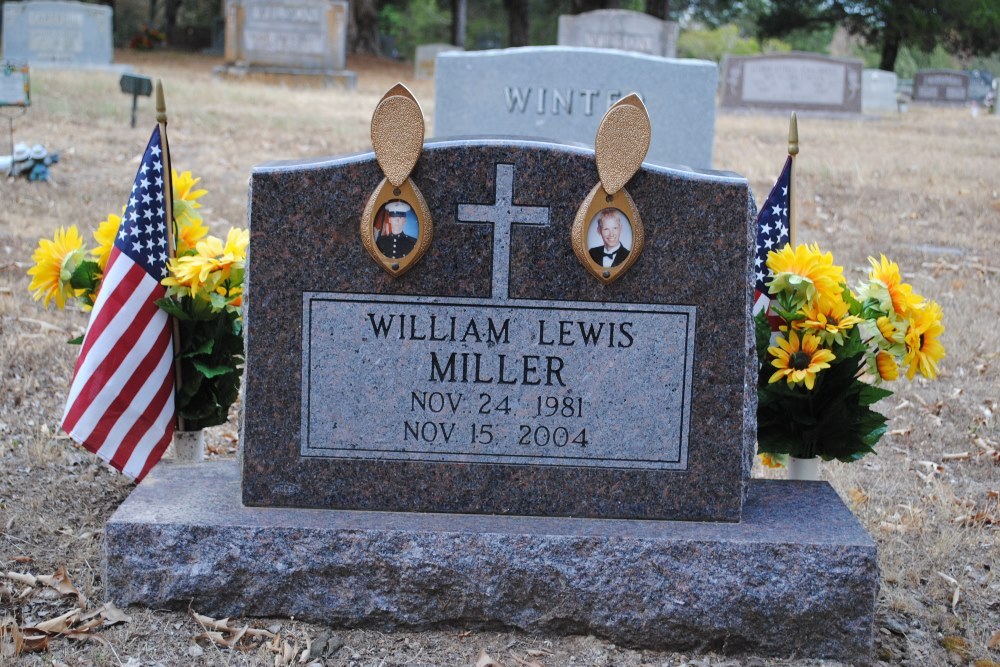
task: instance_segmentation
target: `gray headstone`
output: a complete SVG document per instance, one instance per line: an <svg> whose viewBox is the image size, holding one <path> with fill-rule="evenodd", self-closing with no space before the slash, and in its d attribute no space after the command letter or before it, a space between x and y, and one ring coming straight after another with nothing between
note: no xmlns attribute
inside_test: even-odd
<svg viewBox="0 0 1000 667"><path fill-rule="evenodd" d="M346 69L348 10L348 0L226 0L225 57L226 65L219 73L241 74L248 73L333 76L344 79L349 86L354 86L354 74Z"/></svg>
<svg viewBox="0 0 1000 667"><path fill-rule="evenodd" d="M559 15L557 45L564 46L616 49L672 58L676 57L676 50L679 27L677 23L662 20L641 12L617 9L601 9L574 15Z"/></svg>
<svg viewBox="0 0 1000 667"><path fill-rule="evenodd" d="M414 79L430 79L434 77L435 69L435 62L438 54L451 51L462 51L463 48L448 44L424 44L416 47L415 52L415 64Z"/></svg>
<svg viewBox="0 0 1000 667"><path fill-rule="evenodd" d="M863 73L862 96L862 109L865 113L876 112L897 111L897 77L895 73L876 69L865 69Z"/></svg>
<svg viewBox="0 0 1000 667"><path fill-rule="evenodd" d="M938 69L918 70L914 76L913 89L913 101L940 104L955 104L962 105L966 103L969 97L969 73L962 71Z"/></svg>
<svg viewBox="0 0 1000 667"><path fill-rule="evenodd" d="M981 70L968 70L969 78L969 85L968 96L970 100L975 100L981 103L993 89L994 76L989 71Z"/></svg>
<svg viewBox="0 0 1000 667"><path fill-rule="evenodd" d="M112 9L108 6L65 0L33 0L25 2L7 2L3 4L3 59L16 62L26 62L33 66L105 66L111 64L113 55L112 38Z"/></svg>
<svg viewBox="0 0 1000 667"><path fill-rule="evenodd" d="M406 275L393 281L363 250L358 227L365 201L383 176L372 154L316 165L261 167L253 175L250 220L254 242L248 270L246 383L243 431L244 491L246 504L441 512L738 520L754 445L754 364L747 352L751 237L746 180L732 176L687 173L645 165L627 186L645 223L645 250L627 274L607 287L587 273L574 254L569 240L575 213L597 180L593 152L559 145L508 140L427 143L412 177L425 196L434 222L433 244L425 257ZM297 255L297 279L287 280L287 255Z"/></svg>
<svg viewBox="0 0 1000 667"><path fill-rule="evenodd" d="M842 113L862 113L862 74L863 64L861 60L832 58L815 54L794 52L756 56L727 56L723 62L720 107L727 109L744 109L812 111Z"/></svg>
<svg viewBox="0 0 1000 667"><path fill-rule="evenodd" d="M646 160L656 164L683 165L698 169L710 168L714 135L717 70L715 63L696 60L678 60L607 50L564 47L531 47L470 53L445 53L438 56L435 78L434 136L501 135L536 138L593 145L598 126L608 107L633 91L644 100L652 123L651 145Z"/></svg>

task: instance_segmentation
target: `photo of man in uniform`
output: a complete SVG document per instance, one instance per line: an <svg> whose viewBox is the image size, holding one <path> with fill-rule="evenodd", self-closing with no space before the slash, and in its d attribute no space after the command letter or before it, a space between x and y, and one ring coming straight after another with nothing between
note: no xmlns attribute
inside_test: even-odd
<svg viewBox="0 0 1000 667"><path fill-rule="evenodd" d="M399 259L404 257L412 251L416 242L416 238L405 233L404 229L407 224L408 214L413 210L406 202L399 200L393 200L384 205L376 217L374 227L377 249L386 257L392 259Z"/></svg>
<svg viewBox="0 0 1000 667"><path fill-rule="evenodd" d="M602 210L595 216L597 223L597 231L604 244L589 249L590 258L598 265L605 268L615 267L624 263L631 251L621 243L623 230L628 223L627 217L618 209L609 207Z"/></svg>

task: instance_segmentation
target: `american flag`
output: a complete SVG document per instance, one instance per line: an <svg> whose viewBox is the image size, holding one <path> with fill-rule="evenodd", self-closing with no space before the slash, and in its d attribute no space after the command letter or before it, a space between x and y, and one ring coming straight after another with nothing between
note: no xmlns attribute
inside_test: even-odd
<svg viewBox="0 0 1000 667"><path fill-rule="evenodd" d="M77 442L138 482L159 459L169 444L174 430L174 392L172 328L170 319L154 302L166 294L159 281L167 274L168 242L165 198L171 191L159 125L153 132L135 179L81 348L61 427Z"/></svg>
<svg viewBox="0 0 1000 667"><path fill-rule="evenodd" d="M792 157L789 156L774 186L759 213L757 226L753 315L757 315L761 311L767 309L770 303L766 284L772 276L767 266L768 251L777 251L789 243L789 192L792 163Z"/></svg>

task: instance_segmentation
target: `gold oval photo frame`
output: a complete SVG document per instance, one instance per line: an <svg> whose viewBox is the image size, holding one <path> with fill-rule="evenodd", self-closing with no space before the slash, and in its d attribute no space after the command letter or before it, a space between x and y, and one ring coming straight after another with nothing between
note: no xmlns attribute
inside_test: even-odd
<svg viewBox="0 0 1000 667"><path fill-rule="evenodd" d="M360 226L362 244L374 260L388 273L394 277L401 276L413 266L425 254L431 243L433 236L433 225L428 207L421 193L408 178L397 187L392 185L387 178L383 179L369 198L362 215ZM412 250L401 258L390 258L378 248L374 232L375 216L383 206L395 200L402 201L409 205L417 219L418 234Z"/></svg>
<svg viewBox="0 0 1000 667"><path fill-rule="evenodd" d="M608 195L602 184L598 183L590 192L578 210L572 229L572 245L575 254L585 269L604 284L610 284L627 271L636 262L644 247L644 227L634 202L628 193L624 188L620 189L613 195ZM632 246L625 261L617 266L605 267L593 260L587 240L590 221L605 208L615 208L624 214L632 229Z"/></svg>

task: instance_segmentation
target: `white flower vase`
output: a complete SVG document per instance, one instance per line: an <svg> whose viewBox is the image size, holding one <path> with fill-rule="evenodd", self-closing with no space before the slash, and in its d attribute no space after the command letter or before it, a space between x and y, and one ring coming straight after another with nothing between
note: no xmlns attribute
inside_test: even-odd
<svg viewBox="0 0 1000 667"><path fill-rule="evenodd" d="M183 431L175 430L172 444L174 461L181 463L195 463L205 461L204 430L188 431Z"/></svg>
<svg viewBox="0 0 1000 667"><path fill-rule="evenodd" d="M819 463L820 459L818 457L804 458L790 457L787 466L788 471L787 476L789 480L808 481L818 481L819 477Z"/></svg>

